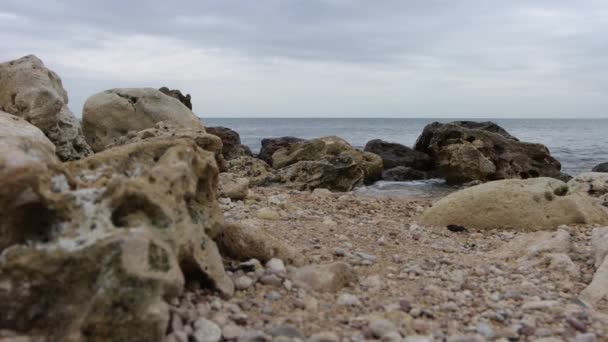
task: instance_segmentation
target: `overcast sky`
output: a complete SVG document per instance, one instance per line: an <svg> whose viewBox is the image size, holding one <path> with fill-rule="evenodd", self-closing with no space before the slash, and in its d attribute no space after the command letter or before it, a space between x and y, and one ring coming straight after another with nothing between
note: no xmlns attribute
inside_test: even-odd
<svg viewBox="0 0 608 342"><path fill-rule="evenodd" d="M608 1L567 0L472 0L468 1L400 0L302 0L298 1L280 0L190 0L170 1L102 0L0 0L0 60L4 61L34 53L61 76L70 96L70 107L78 116L87 97L102 90L119 87L152 87L169 86L192 94L195 113L201 116L317 116L490 117L608 117Z"/></svg>

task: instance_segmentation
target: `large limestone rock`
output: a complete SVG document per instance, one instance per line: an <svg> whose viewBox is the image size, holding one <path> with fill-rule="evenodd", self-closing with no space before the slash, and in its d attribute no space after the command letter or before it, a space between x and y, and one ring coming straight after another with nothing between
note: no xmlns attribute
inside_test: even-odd
<svg viewBox="0 0 608 342"><path fill-rule="evenodd" d="M319 188L328 189L332 191L342 192L351 191L356 187L363 184L364 173L350 155L339 155L332 157L327 157L322 160L314 161L301 161L283 168L277 171L278 181L288 187L302 191L305 190L313 190Z"/></svg>
<svg viewBox="0 0 608 342"><path fill-rule="evenodd" d="M227 161L227 168L228 172L235 174L240 177L249 179L250 186L258 186L267 185L275 180L276 178L274 171L268 164L261 160L250 156L242 156Z"/></svg>
<svg viewBox="0 0 608 342"><path fill-rule="evenodd" d="M216 201L217 176L218 172L213 153L205 151L190 139L158 138L115 147L79 161L62 164L54 162L48 143L37 143L39 136L28 140L31 129L23 126L21 141L0 145L13 147L15 160L27 161L19 164L3 160L0 169L4 176L0 178L1 231L0 250L0 329L7 329L60 341L102 341L113 340L136 341L160 341L164 338L169 318L168 300L178 295L186 281L198 281L227 295L233 293L233 284L225 274L218 249L213 240L221 234L222 216Z"/></svg>
<svg viewBox="0 0 608 342"><path fill-rule="evenodd" d="M518 141L496 125L482 123L478 125L471 123L454 122L446 124L434 123L426 127L416 144L416 150L427 153L432 157L440 173L448 183L457 184L478 180L485 181L514 178L521 178L548 177L561 178L565 175L560 174L561 164L551 156L548 149L540 144L527 143Z"/></svg>
<svg viewBox="0 0 608 342"><path fill-rule="evenodd" d="M504 180L491 182L461 190L444 197L423 213L420 219L422 223L439 226L454 224L476 229L513 229L523 231L532 231L552 229L562 224L589 223L608 223L608 208L602 206L598 200L580 192L570 193L567 185L559 180L548 178L538 178L523 180Z"/></svg>
<svg viewBox="0 0 608 342"><path fill-rule="evenodd" d="M225 159L233 159L242 156L252 156L251 150L246 146L242 144L240 138L239 134L235 131L229 128L223 127L207 127L206 129L208 133L218 136L221 139L223 146L222 152Z"/></svg>
<svg viewBox="0 0 608 342"><path fill-rule="evenodd" d="M68 97L61 80L57 74L46 68L42 61L35 56L30 55L12 61L0 64L0 110L23 118L38 128L55 144L58 157L63 161L76 160L92 153L91 149L85 141L78 121L67 107Z"/></svg>
<svg viewBox="0 0 608 342"><path fill-rule="evenodd" d="M261 144L261 149L257 157L263 160L270 165L272 164L272 157L274 153L280 149L284 148L288 148L293 144L306 141L305 139L300 139L300 138L285 136L287 137L272 138L268 138L262 139Z"/></svg>
<svg viewBox="0 0 608 342"><path fill-rule="evenodd" d="M191 99L191 95L189 94L184 95L180 90L176 89L170 89L167 87L162 87L158 90L167 95L175 98L185 105L188 109L192 110L193 109Z"/></svg>
<svg viewBox="0 0 608 342"><path fill-rule="evenodd" d="M355 163L362 173L363 182L370 183L376 180L380 179L383 169L382 159L377 155L371 153L358 150L353 147L344 140L338 137L333 136L329 136L293 144L285 148L280 149L273 154L272 159L272 166L277 169L292 165L302 161L314 162L335 160L337 158L344 159L348 157Z"/></svg>
<svg viewBox="0 0 608 342"><path fill-rule="evenodd" d="M183 105L180 101L153 88L128 88L126 89L113 89L104 91L92 96L86 101L83 111L83 130L86 139L95 152L101 151L131 131L139 131L153 127L157 122L167 121L181 127L205 130L199 118L194 115L190 109Z"/></svg>
<svg viewBox="0 0 608 342"><path fill-rule="evenodd" d="M373 153L382 157L384 169L386 170L400 166L405 167L409 167L417 170L426 171L431 170L433 163L430 157L426 153L414 150L406 146L396 143L392 143L377 139L367 142L364 151Z"/></svg>
<svg viewBox="0 0 608 342"><path fill-rule="evenodd" d="M586 172L576 176L567 183L571 193L582 193L594 198L596 198L600 201L602 205L608 208L608 173L598 172Z"/></svg>

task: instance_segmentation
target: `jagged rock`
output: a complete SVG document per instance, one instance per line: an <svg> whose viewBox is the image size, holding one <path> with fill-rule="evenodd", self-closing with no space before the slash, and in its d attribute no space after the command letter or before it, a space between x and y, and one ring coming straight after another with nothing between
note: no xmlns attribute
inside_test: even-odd
<svg viewBox="0 0 608 342"><path fill-rule="evenodd" d="M223 231L218 240L218 244L223 254L241 261L246 261L252 259L257 259L263 262L266 262L274 258L278 258L290 264L297 265L301 265L304 259L298 252L286 243L268 234L251 222L246 221L238 223L237 222L227 221L224 227Z"/></svg>
<svg viewBox="0 0 608 342"><path fill-rule="evenodd" d="M569 188L570 193L582 193L594 198L597 198L602 204L604 206L608 208L608 173L598 172L587 172L578 175L570 180L567 184Z"/></svg>
<svg viewBox="0 0 608 342"><path fill-rule="evenodd" d="M433 123L425 128L416 145L416 150L428 153L433 159L438 170L448 183L459 184L475 180L486 181L514 178L523 178L548 177L559 178L563 176L560 172L561 164L550 155L549 151L544 145L531 143L519 142L499 127L490 125L493 130L488 130L484 122L484 129L478 128L472 123L463 124L459 122L445 124Z"/></svg>
<svg viewBox="0 0 608 342"><path fill-rule="evenodd" d="M439 226L445 226L453 224L478 229L512 229L526 231L531 231L551 229L563 224L588 223L608 223L608 210L595 199L582 193L569 193L567 184L552 178L537 178L524 180L503 180L486 183L455 192L443 198L437 202L429 209L425 211L420 219L423 223Z"/></svg>
<svg viewBox="0 0 608 342"><path fill-rule="evenodd" d="M251 150L246 146L241 144L240 136L237 132L229 128L223 127L207 127L206 129L208 133L218 136L222 140L223 146L222 152L224 156L227 160L236 158L242 156L252 156Z"/></svg>
<svg viewBox="0 0 608 342"><path fill-rule="evenodd" d="M591 242L592 251L594 259L594 263L596 270L591 283L581 292L580 297L584 302L590 305L594 305L603 299L608 299L608 227L599 227L601 228L596 228L592 231Z"/></svg>
<svg viewBox="0 0 608 342"><path fill-rule="evenodd" d="M319 265L309 265L295 270L292 275L292 278L295 284L301 287L320 292L336 292L352 283L356 282L357 278L355 273L351 267L347 263L341 262L336 262L331 264Z"/></svg>
<svg viewBox="0 0 608 342"><path fill-rule="evenodd" d="M178 100L183 104L189 109L191 110L193 109L191 99L191 94L183 95L181 91L177 89L170 89L167 87L160 87L159 91Z"/></svg>
<svg viewBox="0 0 608 342"><path fill-rule="evenodd" d="M401 144L388 142L378 139L368 141L363 151L374 153L382 158L385 171L399 166L405 167L409 167L413 169L425 171L431 170L433 163L431 158L426 153L414 150Z"/></svg>
<svg viewBox="0 0 608 342"><path fill-rule="evenodd" d="M242 156L227 161L227 171L235 174L240 177L249 179L250 185L255 186L265 185L271 182L276 178L273 173L275 171L267 164L262 160L252 157L246 156Z"/></svg>
<svg viewBox="0 0 608 342"><path fill-rule="evenodd" d="M101 92L88 98L83 108L83 130L85 138L95 152L101 151L131 131L137 132L154 126L157 122L167 121L181 127L204 130L202 123L190 110L176 99L152 88L128 88L124 89L112 89Z"/></svg>
<svg viewBox="0 0 608 342"><path fill-rule="evenodd" d="M601 163L593 167L592 170L594 172L601 172L608 173L608 162L603 162L605 163Z"/></svg>
<svg viewBox="0 0 608 342"><path fill-rule="evenodd" d="M362 180L367 183L380 179L383 169L382 159L377 155L371 153L358 150L353 147L344 140L338 137L330 136L293 144L286 148L282 148L276 151L272 157L272 167L279 169L304 161L313 162L319 162L328 161L333 165L337 159L342 163L348 158L356 164L356 168L360 169L362 174ZM317 171L320 168L311 168L309 163L306 168L299 168L300 172L310 169Z"/></svg>
<svg viewBox="0 0 608 342"><path fill-rule="evenodd" d="M246 198L248 193L249 187L249 179L245 178L238 177L237 175L230 173L220 173L219 178L219 192L221 197L229 198L233 200L241 200Z"/></svg>
<svg viewBox="0 0 608 342"><path fill-rule="evenodd" d="M300 190L313 190L317 188L324 188L333 191L350 191L363 183L364 173L351 156L344 154L332 157L326 157L325 160L315 161L301 161L278 170L279 181L289 188Z"/></svg>
<svg viewBox="0 0 608 342"><path fill-rule="evenodd" d="M257 157L263 160L270 165L272 164L272 157L275 152L280 149L284 148L288 148L293 144L306 141L307 140L294 137L288 137L272 138L268 138L262 139L261 144L261 149Z"/></svg>
<svg viewBox="0 0 608 342"><path fill-rule="evenodd" d="M386 170L382 173L382 179L388 181L403 181L420 180L430 178L426 172L414 169L410 167L398 166L393 168Z"/></svg>
<svg viewBox="0 0 608 342"><path fill-rule="evenodd" d="M182 289L185 281L201 281L229 296L234 291L233 284L224 272L222 261L213 239L221 233L222 215L215 200L218 170L212 153L202 150L192 140L171 138L146 141L115 147L78 161L56 165L50 160L46 170L38 171L37 177L24 178L18 175L32 174L27 163L3 165L0 169L13 177L1 178L2 229L17 233L18 239L2 240L0 264L0 328L44 335L53 340L106 340L159 341L164 338L169 318L168 300L177 296ZM8 211L5 203L13 203Z"/></svg>
<svg viewBox="0 0 608 342"><path fill-rule="evenodd" d="M454 121L450 123L467 129L480 130L498 134L509 140L519 141L518 139L510 134L504 129L495 123L488 121L484 122L466 121ZM434 122L424 127L423 131L416 141L414 149L418 151L429 153L431 150L431 143L436 134L445 124L437 122Z"/></svg>
<svg viewBox="0 0 608 342"><path fill-rule="evenodd" d="M68 107L68 97L61 80L57 74L46 68L42 61L35 56L29 55L0 65L0 110L23 118L38 128L55 144L58 157L64 161L80 159L92 153L91 149L84 139L80 124Z"/></svg>

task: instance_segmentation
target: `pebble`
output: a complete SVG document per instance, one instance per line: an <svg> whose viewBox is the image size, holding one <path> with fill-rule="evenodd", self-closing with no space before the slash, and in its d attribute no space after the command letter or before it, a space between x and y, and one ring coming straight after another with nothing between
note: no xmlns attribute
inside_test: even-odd
<svg viewBox="0 0 608 342"><path fill-rule="evenodd" d="M382 338L389 333L396 332L397 330L396 326L390 321L386 319L375 319L370 322L369 327L373 336L377 338Z"/></svg>
<svg viewBox="0 0 608 342"><path fill-rule="evenodd" d="M281 286L283 282L281 278L274 274L268 274L270 275L265 275L261 277L259 281L263 284L267 285L276 286Z"/></svg>
<svg viewBox="0 0 608 342"><path fill-rule="evenodd" d="M411 335L402 340L404 341L402 342L431 342L433 341L432 337L423 335Z"/></svg>
<svg viewBox="0 0 608 342"><path fill-rule="evenodd" d="M270 291L264 295L264 298L270 300L278 300L282 298L282 296L279 292L275 291Z"/></svg>
<svg viewBox="0 0 608 342"><path fill-rule="evenodd" d="M334 256L342 257L346 255L346 250L344 248L336 247L338 248L334 248L333 253Z"/></svg>
<svg viewBox="0 0 608 342"><path fill-rule="evenodd" d="M234 285L237 290L244 290L250 287L254 284L254 280L251 278L247 276L239 276L241 277L237 277L234 281Z"/></svg>
<svg viewBox="0 0 608 342"><path fill-rule="evenodd" d="M308 338L307 342L339 342L340 340L338 336L335 333L326 331L324 332L320 332L313 335Z"/></svg>
<svg viewBox="0 0 608 342"><path fill-rule="evenodd" d="M193 335L195 342L220 342L222 335L222 330L214 323L204 318L199 318L194 322L194 326L195 330Z"/></svg>
<svg viewBox="0 0 608 342"><path fill-rule="evenodd" d="M358 297L354 295L346 293L342 293L338 298L337 302L339 305L348 306L359 306L362 304L361 303Z"/></svg>
<svg viewBox="0 0 608 342"><path fill-rule="evenodd" d="M592 333L585 333L583 334L577 334L574 340L574 342L595 342L597 341L597 337L596 334Z"/></svg>
<svg viewBox="0 0 608 342"><path fill-rule="evenodd" d="M540 300L536 301L533 301L527 302L523 304L522 309L524 311L537 310L541 310L545 309L559 305L559 302L555 300Z"/></svg>
<svg viewBox="0 0 608 342"><path fill-rule="evenodd" d="M476 330L479 334L483 335L486 339L490 340L495 336L495 332L489 324L483 322L476 324Z"/></svg>
<svg viewBox="0 0 608 342"><path fill-rule="evenodd" d="M273 274L282 275L286 274L286 268L284 263L281 259L275 258L271 258L266 264L266 268L269 273Z"/></svg>
<svg viewBox="0 0 608 342"><path fill-rule="evenodd" d="M267 335L263 332L258 330L248 330L244 332L238 337L237 342L266 342L271 340L271 337Z"/></svg>
<svg viewBox="0 0 608 342"><path fill-rule="evenodd" d="M242 334L243 330L242 328L237 325L233 324L228 324L222 328L222 335L224 339L228 340L232 340L236 339Z"/></svg>
<svg viewBox="0 0 608 342"><path fill-rule="evenodd" d="M386 243L385 237L383 236L382 236L377 240L377 244L380 246L384 246Z"/></svg>
<svg viewBox="0 0 608 342"><path fill-rule="evenodd" d="M265 207L258 210L256 214L256 217L263 220L279 220L280 218L278 212L270 208Z"/></svg>
<svg viewBox="0 0 608 342"><path fill-rule="evenodd" d="M295 327L291 325L281 325L275 327L270 330L270 334L275 337L278 336L284 336L294 338L298 338L302 339L304 338L301 332Z"/></svg>

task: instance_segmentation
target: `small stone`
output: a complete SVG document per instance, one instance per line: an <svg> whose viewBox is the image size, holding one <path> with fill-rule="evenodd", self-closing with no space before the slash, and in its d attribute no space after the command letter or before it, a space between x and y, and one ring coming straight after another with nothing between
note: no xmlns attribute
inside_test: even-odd
<svg viewBox="0 0 608 342"><path fill-rule="evenodd" d="M522 309L524 311L538 310L542 310L559 305L559 302L555 300L539 300L537 301L533 301L527 302L523 304Z"/></svg>
<svg viewBox="0 0 608 342"><path fill-rule="evenodd" d="M204 318L198 318L194 323L194 327L195 329L193 337L196 342L220 342L222 335L222 331L215 323Z"/></svg>
<svg viewBox="0 0 608 342"><path fill-rule="evenodd" d="M381 339L382 342L402 342L402 337L400 333L396 331L392 331L385 334Z"/></svg>
<svg viewBox="0 0 608 342"><path fill-rule="evenodd" d="M482 322L476 325L476 331L480 334L482 335L489 340L491 340L495 335L494 331L490 325L486 323Z"/></svg>
<svg viewBox="0 0 608 342"><path fill-rule="evenodd" d="M577 334L574 340L574 342L595 342L597 341L597 337L596 334L592 333L585 333L583 334Z"/></svg>
<svg viewBox="0 0 608 342"><path fill-rule="evenodd" d="M397 330L396 326L390 321L385 319L375 319L370 322L369 326L373 336L377 338L381 338L385 336L385 335L389 333L396 332Z"/></svg>
<svg viewBox="0 0 608 342"><path fill-rule="evenodd" d="M308 338L307 342L339 342L340 340L338 336L335 333L326 331L324 332L316 333Z"/></svg>
<svg viewBox="0 0 608 342"><path fill-rule="evenodd" d="M333 254L335 256L342 257L346 255L346 250L344 248L336 247L335 249L334 247Z"/></svg>
<svg viewBox="0 0 608 342"><path fill-rule="evenodd" d="M304 338L302 334L298 329L293 326L289 325L282 325L274 327L270 330L270 334L275 337L279 336L283 336L293 338L297 338L302 339Z"/></svg>
<svg viewBox="0 0 608 342"><path fill-rule="evenodd" d="M279 292L275 291L270 291L264 295L264 298L270 300L278 300L282 298L282 296Z"/></svg>
<svg viewBox="0 0 608 342"><path fill-rule="evenodd" d="M262 208L258 210L256 214L257 218L264 220L277 220L281 219L279 213L272 209L265 207L267 208Z"/></svg>
<svg viewBox="0 0 608 342"><path fill-rule="evenodd" d="M354 295L346 293L343 293L338 297L337 302L339 305L348 306L359 306L362 304L361 303L358 297Z"/></svg>
<svg viewBox="0 0 608 342"><path fill-rule="evenodd" d="M400 299L399 302L399 306L401 310L407 313L408 313L412 310L412 306L410 302L408 300L404 299Z"/></svg>
<svg viewBox="0 0 608 342"><path fill-rule="evenodd" d="M269 273L282 275L286 274L286 268L284 263L281 259L275 258L271 258L266 264L266 269L267 269Z"/></svg>
<svg viewBox="0 0 608 342"><path fill-rule="evenodd" d="M360 281L360 285L365 288L378 288L382 285L382 281L379 275L371 275L373 276L369 276L364 279Z"/></svg>
<svg viewBox="0 0 608 342"><path fill-rule="evenodd" d="M251 278L247 276L239 276L241 277L237 277L234 281L234 285L237 290L244 290L250 287L254 284L254 280Z"/></svg>
<svg viewBox="0 0 608 342"><path fill-rule="evenodd" d="M246 325L248 319L248 315L244 313L236 313L231 315L230 314L230 319L236 323L240 325Z"/></svg>
<svg viewBox="0 0 608 342"><path fill-rule="evenodd" d="M382 236L377 240L377 244L380 246L384 246L386 243L385 237L383 236Z"/></svg>
<svg viewBox="0 0 608 342"><path fill-rule="evenodd" d="M224 339L228 340L232 340L236 339L242 334L243 330L242 328L237 325L233 324L228 324L222 328L222 335Z"/></svg>
<svg viewBox="0 0 608 342"><path fill-rule="evenodd" d="M271 337L267 335L263 332L258 330L249 330L244 332L238 337L237 342L266 342L271 341Z"/></svg>
<svg viewBox="0 0 608 342"><path fill-rule="evenodd" d="M432 337L428 336L420 335L411 335L402 340L404 341L402 342L431 342L433 341Z"/></svg>
<svg viewBox="0 0 608 342"><path fill-rule="evenodd" d="M277 286L281 286L283 282L281 278L274 274L268 274L270 275L265 275L260 278L260 282L265 285Z"/></svg>

